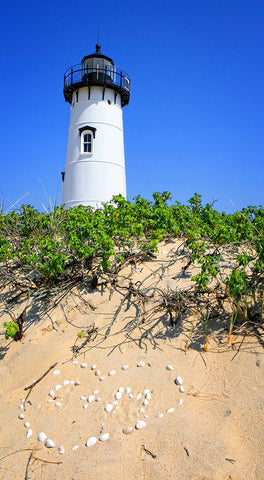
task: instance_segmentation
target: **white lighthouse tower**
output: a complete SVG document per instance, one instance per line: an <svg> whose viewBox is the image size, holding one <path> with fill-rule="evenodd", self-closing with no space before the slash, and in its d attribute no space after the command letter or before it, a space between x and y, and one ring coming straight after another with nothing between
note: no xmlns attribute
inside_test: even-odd
<svg viewBox="0 0 264 480"><path fill-rule="evenodd" d="M62 175L63 180L62 203L68 208L78 205L100 207L102 203L110 201L113 195L122 194L126 199L126 185L124 151L123 128L122 108L129 103L130 91L130 78L126 73L115 66L113 60L101 53L100 45L96 44L96 53L84 57L80 64L74 66L67 70L64 76L64 99L71 104L71 110L65 171Z"/></svg>

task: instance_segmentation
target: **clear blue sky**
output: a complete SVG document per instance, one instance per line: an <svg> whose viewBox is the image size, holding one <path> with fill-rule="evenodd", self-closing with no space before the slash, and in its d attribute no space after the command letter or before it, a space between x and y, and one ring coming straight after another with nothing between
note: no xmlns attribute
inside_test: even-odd
<svg viewBox="0 0 264 480"><path fill-rule="evenodd" d="M1 166L0 189L6 212L25 193L23 201L42 209L41 203L49 207L44 188L52 203L60 203L61 191L61 173L64 169L70 108L63 98L63 75L67 68L81 61L83 56L94 52L99 24L99 38L104 54L113 58L116 65L124 69L132 77L130 104L124 108L124 125L128 199L138 195L151 199L152 192L167 190L172 193L173 199L184 203L196 192L201 194L206 203L218 198L216 207L221 210L231 211L249 205L263 204L264 181L264 65L263 61L264 41L264 0L151 0L129 2L121 1L74 2L67 0L23 1L2 2L0 23L1 47L1 112L0 121L1 143Z"/></svg>

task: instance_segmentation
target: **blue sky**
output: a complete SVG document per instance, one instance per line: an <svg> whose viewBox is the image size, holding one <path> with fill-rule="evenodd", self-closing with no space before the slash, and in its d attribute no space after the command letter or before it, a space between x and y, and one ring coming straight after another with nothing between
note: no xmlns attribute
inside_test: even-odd
<svg viewBox="0 0 264 480"><path fill-rule="evenodd" d="M131 76L131 93L130 104L124 108L124 128L128 199L138 195L150 199L153 192L167 190L172 193L173 199L185 203L196 191L202 195L204 202L218 201L215 205L218 209L232 212L245 206L263 204L264 169L263 165L264 149L264 97L263 93L264 77L263 51L264 47L264 0L151 0L127 2L123 1L78 2L55 0L20 2L16 0L2 4L0 26L1 44L1 65L0 86L2 95L0 123L1 141L1 166L0 189L6 212L21 198L41 210L42 206L61 202L61 173L64 169L70 108L62 94L64 72L70 66L80 62L83 56L94 52L98 30L103 53L114 60L116 65L124 69Z"/></svg>

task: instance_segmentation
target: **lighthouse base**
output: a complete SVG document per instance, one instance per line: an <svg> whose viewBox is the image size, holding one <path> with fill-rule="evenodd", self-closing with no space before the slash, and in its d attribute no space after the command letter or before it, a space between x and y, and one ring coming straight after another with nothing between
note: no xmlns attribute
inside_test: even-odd
<svg viewBox="0 0 264 480"><path fill-rule="evenodd" d="M113 196L121 194L126 199L126 187L125 168L113 163L102 162L84 161L79 161L68 164L64 179L63 188L62 203L66 209L79 205L90 206L96 208L100 208L103 203L110 202Z"/></svg>

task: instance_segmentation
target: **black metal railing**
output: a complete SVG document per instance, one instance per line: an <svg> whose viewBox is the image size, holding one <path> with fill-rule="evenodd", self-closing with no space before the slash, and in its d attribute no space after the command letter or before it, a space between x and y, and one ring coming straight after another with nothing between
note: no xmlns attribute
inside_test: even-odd
<svg viewBox="0 0 264 480"><path fill-rule="evenodd" d="M82 64L77 64L67 70L64 76L64 93L65 99L71 103L72 93L74 89L84 86L103 86L114 89L120 93L122 101L122 106L128 104L130 92L130 77L122 70L114 66L110 66L91 68L87 68Z"/></svg>

